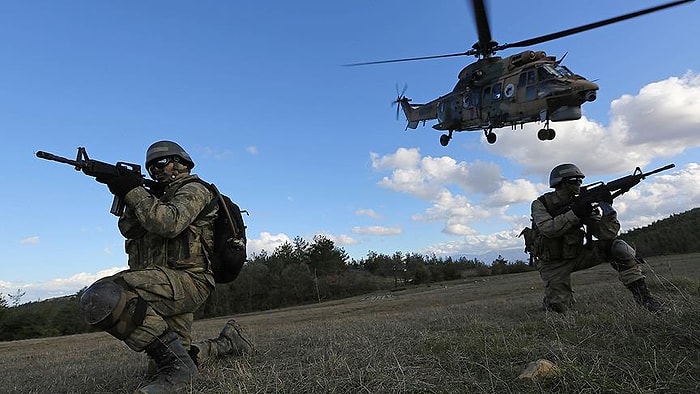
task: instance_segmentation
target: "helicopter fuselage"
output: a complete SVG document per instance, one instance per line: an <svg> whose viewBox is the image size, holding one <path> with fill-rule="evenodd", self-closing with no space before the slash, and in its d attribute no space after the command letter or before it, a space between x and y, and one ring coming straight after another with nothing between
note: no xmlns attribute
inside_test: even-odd
<svg viewBox="0 0 700 394"><path fill-rule="evenodd" d="M536 121L544 122L548 126L549 121L563 121L581 119L581 105L586 102L595 100L598 88L596 84L572 72L553 57L547 55L543 52L525 51L507 58L493 57L481 59L467 66L459 73L458 82L451 92L425 104L411 104L408 98L401 98L399 102L407 118L409 128L416 128L419 122L435 119L439 122L431 127L435 129L448 132L461 131L483 130L491 142L495 142L495 135L491 130L508 126L514 126ZM553 130L550 137L540 135L540 139L553 139Z"/></svg>

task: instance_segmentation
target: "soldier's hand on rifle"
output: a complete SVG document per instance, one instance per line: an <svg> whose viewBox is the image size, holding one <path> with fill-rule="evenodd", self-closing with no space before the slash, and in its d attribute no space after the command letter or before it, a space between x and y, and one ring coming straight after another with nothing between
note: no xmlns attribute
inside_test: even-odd
<svg viewBox="0 0 700 394"><path fill-rule="evenodd" d="M599 201L602 202L609 204L611 207L613 203L613 199L612 195L609 190L605 190L601 192L600 199Z"/></svg>
<svg viewBox="0 0 700 394"><path fill-rule="evenodd" d="M574 213L579 219L583 219L590 216L593 210L593 206L591 202L583 200L579 200L572 205L571 209Z"/></svg>
<svg viewBox="0 0 700 394"><path fill-rule="evenodd" d="M106 183L111 193L118 197L123 198L128 192L137 187L141 186L143 182L143 178L137 174L130 172L125 172L124 174L107 179L104 183Z"/></svg>

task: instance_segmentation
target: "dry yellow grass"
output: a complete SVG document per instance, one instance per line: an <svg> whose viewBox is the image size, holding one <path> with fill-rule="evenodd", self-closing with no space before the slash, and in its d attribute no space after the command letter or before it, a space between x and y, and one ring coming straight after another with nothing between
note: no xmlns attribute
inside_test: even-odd
<svg viewBox="0 0 700 394"><path fill-rule="evenodd" d="M634 304L628 291L617 282L615 272L607 265L573 275L577 303L573 311L565 316L549 314L540 311L541 285L537 272L465 280L390 292L381 292L337 301L236 316L256 344L257 355L219 360L202 367L202 378L190 387L190 393L399 393L431 392L438 393L605 392L654 393L700 392L700 254L651 259L646 271L653 292L673 309L666 315L651 315ZM145 381L146 358L106 334L99 333L0 343L0 391L11 393L129 393ZM516 379L529 362L544 358L556 363L560 371L555 377L533 382ZM195 337L216 337L227 318L195 321Z"/></svg>

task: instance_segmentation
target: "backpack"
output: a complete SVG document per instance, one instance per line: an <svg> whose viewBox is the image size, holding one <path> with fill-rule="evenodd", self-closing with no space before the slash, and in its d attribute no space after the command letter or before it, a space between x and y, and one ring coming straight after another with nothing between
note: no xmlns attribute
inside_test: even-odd
<svg viewBox="0 0 700 394"><path fill-rule="evenodd" d="M228 196L221 194L216 186L212 183L208 183L198 178L197 181L204 185L214 194L214 199L202 213L209 212L217 203L219 209L218 214L214 222L214 244L212 250L205 246L209 255L214 278L216 283L229 283L236 279L247 259L246 244L246 226L243 220L242 213L248 211L242 211Z"/></svg>
<svg viewBox="0 0 700 394"><path fill-rule="evenodd" d="M523 237L525 245L524 252L530 255L529 263L530 266L535 266L540 257L541 252L542 236L533 218L531 220L531 227L525 227L517 237ZM545 207L549 212L549 207L543 195L537 198Z"/></svg>

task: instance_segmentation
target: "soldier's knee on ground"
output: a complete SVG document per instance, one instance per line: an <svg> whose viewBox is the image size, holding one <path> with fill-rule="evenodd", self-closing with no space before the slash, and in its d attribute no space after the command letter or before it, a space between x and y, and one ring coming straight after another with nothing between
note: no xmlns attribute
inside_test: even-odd
<svg viewBox="0 0 700 394"><path fill-rule="evenodd" d="M121 340L126 339L144 320L148 304L134 292L129 291L110 278L97 281L87 289L80 299L80 308L87 323L103 330Z"/></svg>

